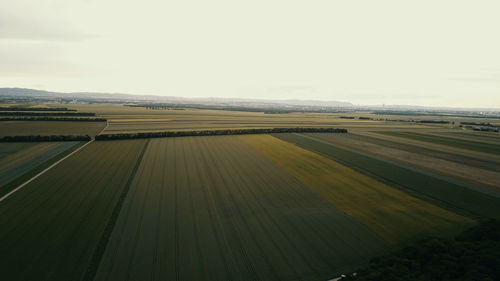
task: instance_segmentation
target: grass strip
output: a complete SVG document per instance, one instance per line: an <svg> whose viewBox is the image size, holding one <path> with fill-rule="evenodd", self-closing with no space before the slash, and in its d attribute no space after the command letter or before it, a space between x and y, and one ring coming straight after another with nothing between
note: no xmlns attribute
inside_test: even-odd
<svg viewBox="0 0 500 281"><path fill-rule="evenodd" d="M125 186L122 191L118 200L107 223L91 259L85 274L82 280L85 281L90 281L94 280L98 268L113 230L116 223L122 207L124 201L126 197L131 186L133 180L137 172L144 155L149 144L150 140L148 139L145 144L129 177Z"/></svg>

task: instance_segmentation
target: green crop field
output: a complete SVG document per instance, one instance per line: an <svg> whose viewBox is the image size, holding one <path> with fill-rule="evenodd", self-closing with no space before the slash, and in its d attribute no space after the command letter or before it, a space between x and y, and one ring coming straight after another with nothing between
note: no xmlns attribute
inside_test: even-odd
<svg viewBox="0 0 500 281"><path fill-rule="evenodd" d="M310 134L306 135L298 134L277 134L276 136L283 140L296 144L309 150L314 151L380 178L409 190L421 196L428 197L451 206L479 216L491 218L500 218L500 198L479 192L475 190L445 179L441 177L422 172L400 164L385 160L336 145L328 140L329 136L318 134Z"/></svg>
<svg viewBox="0 0 500 281"><path fill-rule="evenodd" d="M94 136L106 126L105 122L75 122L65 121L67 122L59 121L0 121L0 137L9 136L39 135L85 135Z"/></svg>
<svg viewBox="0 0 500 281"><path fill-rule="evenodd" d="M496 163L475 158L472 158L457 154L447 153L436 150L380 139L362 135L349 134L339 134L327 139L336 144L379 157L397 162L401 164L410 166L425 170L433 173L457 179L472 184L477 187L500 194L500 187L498 184L500 181L500 163Z"/></svg>
<svg viewBox="0 0 500 281"><path fill-rule="evenodd" d="M75 154L56 167L32 182L5 200L0 203L0 252L2 256L0 271L4 280L80 280L84 275L109 219L122 191L126 186L146 141L142 140L123 142L111 142L93 143Z"/></svg>
<svg viewBox="0 0 500 281"><path fill-rule="evenodd" d="M37 145L37 143L21 142L17 143L4 143L0 144L0 160L5 157L12 154L16 153L33 146Z"/></svg>
<svg viewBox="0 0 500 281"><path fill-rule="evenodd" d="M481 152L494 154L499 155L500 153L500 146L496 144L490 144L482 142L475 141L469 140L464 140L455 138L447 137L443 137L432 135L426 134L422 134L410 132L378 132L380 133L400 137L412 139L420 141L429 142L437 144L450 146L459 148L464 149L473 150Z"/></svg>
<svg viewBox="0 0 500 281"><path fill-rule="evenodd" d="M67 142L65 143L55 142L53 143L35 143L31 144L23 143L0 143L0 150L5 151L10 150L11 153L9 153L0 158L0 196L9 191L3 188L2 187L10 182L65 151L76 145L79 142ZM14 148L17 152L13 152ZM20 149L15 149L16 148L22 148Z"/></svg>
<svg viewBox="0 0 500 281"><path fill-rule="evenodd" d="M343 137L339 137L338 139L344 139L346 143L358 141L400 150L428 156L431 157L464 164L473 167L494 171L500 171L500 163L476 157L472 157L457 153L443 151L429 146L419 146L397 141L390 139L384 139L366 135L358 134L349 134ZM386 136L381 134L380 136Z"/></svg>
<svg viewBox="0 0 500 281"><path fill-rule="evenodd" d="M388 244L367 228L319 197L269 160L235 136L152 139L125 202L97 273L96 280L327 280L387 248Z"/></svg>
<svg viewBox="0 0 500 281"><path fill-rule="evenodd" d="M394 243L406 242L413 238L429 235L444 235L450 233L455 233L462 228L472 224L471 220L418 199L367 176L359 173L330 159L268 135L240 136L246 142L273 161L279 166L344 212L366 225L388 241Z"/></svg>
<svg viewBox="0 0 500 281"><path fill-rule="evenodd" d="M486 133L480 134L482 133L477 133L457 132L441 132L440 134L444 135L445 136L450 136L477 141L482 142L497 144L500 144L500 137L492 134L487 135Z"/></svg>

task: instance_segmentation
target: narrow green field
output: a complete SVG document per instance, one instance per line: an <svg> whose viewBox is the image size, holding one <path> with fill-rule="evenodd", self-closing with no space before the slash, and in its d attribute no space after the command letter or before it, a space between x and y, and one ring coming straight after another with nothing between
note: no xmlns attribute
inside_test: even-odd
<svg viewBox="0 0 500 281"><path fill-rule="evenodd" d="M493 197L459 185L443 179L391 161L375 157L359 152L339 146L331 142L328 142L328 138L335 136L324 134L275 134L278 138L298 145L307 149L321 154L361 170L385 180L427 197L479 216L491 218L500 218L500 198Z"/></svg>
<svg viewBox="0 0 500 281"><path fill-rule="evenodd" d="M437 144L450 146L458 148L471 150L499 155L500 155L500 145L483 143L483 142L464 140L455 138L447 137L442 137L434 135L409 132L376 132L379 133L384 134L392 136L401 137L421 141L429 142Z"/></svg>
<svg viewBox="0 0 500 281"><path fill-rule="evenodd" d="M362 224L340 211L304 186L269 160L235 136L211 136L207 137L193 137L152 139L126 199L94 280L320 280L328 280L347 270L355 268L372 256L389 248L388 244Z"/></svg>
<svg viewBox="0 0 500 281"><path fill-rule="evenodd" d="M2 161L1 159L7 156L21 151L33 146L37 145L39 143L31 142L18 142L16 143L0 143L0 161Z"/></svg>
<svg viewBox="0 0 500 281"><path fill-rule="evenodd" d="M102 130L106 126L106 122L92 122L50 121L0 121L0 137L9 136L39 135L85 135L94 136Z"/></svg>
<svg viewBox="0 0 500 281"><path fill-rule="evenodd" d="M63 152L77 144L79 142L55 142L53 143L37 143L15 153L13 153L0 159L0 197L6 192L2 188L2 187L22 175ZM8 144L0 144L0 147L4 145L10 145Z"/></svg>
<svg viewBox="0 0 500 281"><path fill-rule="evenodd" d="M439 134L450 136L454 136L458 137L463 138L479 141L491 143L498 143L500 146L500 134L496 133L489 133L489 135L486 133L481 134L479 133L475 133L455 132L443 132Z"/></svg>
<svg viewBox="0 0 500 281"><path fill-rule="evenodd" d="M87 268L121 192L126 186L141 151L145 144L145 140L105 142L92 143L37 179L15 193L0 203L0 252L2 256L0 271L2 280L47 280L54 281L81 280Z"/></svg>
<svg viewBox="0 0 500 281"><path fill-rule="evenodd" d="M463 155L456 153L447 152L438 150L431 147L424 147L413 145L407 143L401 142L397 142L393 140L377 138L375 137L359 134L347 134L345 138L367 142L383 146L401 150L420 154L425 155L436 158L459 163L474 167L485 169L493 171L500 171L500 163L495 162L484 159L476 158Z"/></svg>

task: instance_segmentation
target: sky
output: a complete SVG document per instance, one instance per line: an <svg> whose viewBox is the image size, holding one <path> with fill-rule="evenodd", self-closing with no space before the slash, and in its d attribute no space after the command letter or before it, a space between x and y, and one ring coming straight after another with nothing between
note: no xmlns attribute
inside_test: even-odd
<svg viewBox="0 0 500 281"><path fill-rule="evenodd" d="M309 99L351 102L360 105L399 104L413 105L500 108L500 1L421 0L417 1L267 0L158 1L154 0L0 0L0 87L18 87L67 92L96 92L146 94L189 97L220 97L274 99Z"/></svg>

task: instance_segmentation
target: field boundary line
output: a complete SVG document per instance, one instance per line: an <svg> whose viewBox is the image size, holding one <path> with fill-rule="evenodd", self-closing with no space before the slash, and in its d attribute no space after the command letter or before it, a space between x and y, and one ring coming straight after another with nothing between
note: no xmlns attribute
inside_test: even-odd
<svg viewBox="0 0 500 281"><path fill-rule="evenodd" d="M107 129L109 125L109 121L107 119L106 121L106 125L101 131L96 134L96 136L101 134ZM92 138L95 139L95 138L96 137Z"/></svg>
<svg viewBox="0 0 500 281"><path fill-rule="evenodd" d="M94 139L93 139L79 147L69 154L59 160L48 167L31 178L17 187L0 198L0 203L22 188L51 169L57 165L61 162L68 158L82 149L94 141Z"/></svg>

